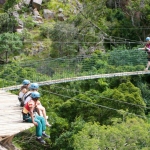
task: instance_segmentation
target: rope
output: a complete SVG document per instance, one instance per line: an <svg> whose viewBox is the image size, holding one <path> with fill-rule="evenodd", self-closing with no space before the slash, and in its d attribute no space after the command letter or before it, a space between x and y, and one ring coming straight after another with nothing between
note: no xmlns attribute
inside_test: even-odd
<svg viewBox="0 0 150 150"><path fill-rule="evenodd" d="M3 71L0 74L0 79L1 79L3 83L3 87L21 83L24 78L28 78L31 82L47 81L52 80L70 78L76 77L91 76L91 79L92 78L97 75L100 77L100 74L102 74L106 76L105 74L109 74L113 76L113 72L114 74L115 72L117 76L121 76L128 75L127 72L133 72L133 76L135 73L144 69L147 62L147 55L144 51L135 49L136 50L128 50L124 49L126 50L114 50L110 52L106 53L88 55L82 55L75 57L70 57L72 56L59 58L56 59L49 57L45 59L33 60L29 60L22 62L24 63L13 64L9 64L2 66L1 66ZM139 74L145 74L143 73L145 72L141 73ZM119 74L117 74L118 71ZM37 72L36 74L34 73Z"/></svg>
<svg viewBox="0 0 150 150"><path fill-rule="evenodd" d="M147 107L145 106L132 103L125 102L121 100L112 99L110 98L98 95L98 97L103 98L107 100L113 101L125 104L133 106L139 106L137 107L143 108L150 109L150 107ZM80 93L80 91L69 89L71 88L67 89L69 88L65 88L58 86L55 85L56 88L70 91L82 94L84 93ZM89 94L87 95L94 96L96 95Z"/></svg>
<svg viewBox="0 0 150 150"><path fill-rule="evenodd" d="M53 94L55 95L64 97L70 99L84 103L92 105L97 107L101 107L107 109L116 111L120 111L121 110L113 108L106 106L102 105L89 102L79 99L75 98L72 99L72 97L60 94L48 91L44 90L42 90L42 91ZM138 117L145 118L147 117L140 115L139 115L125 111L127 114L134 115Z"/></svg>

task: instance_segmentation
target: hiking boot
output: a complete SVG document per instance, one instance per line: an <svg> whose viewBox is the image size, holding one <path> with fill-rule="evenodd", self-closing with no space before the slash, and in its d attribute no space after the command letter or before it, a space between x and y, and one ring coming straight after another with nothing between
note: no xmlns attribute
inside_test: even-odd
<svg viewBox="0 0 150 150"><path fill-rule="evenodd" d="M42 144L43 144L47 143L40 137L41 138L36 138L36 140Z"/></svg>
<svg viewBox="0 0 150 150"><path fill-rule="evenodd" d="M46 138L50 138L50 136L45 133L42 133L42 136Z"/></svg>

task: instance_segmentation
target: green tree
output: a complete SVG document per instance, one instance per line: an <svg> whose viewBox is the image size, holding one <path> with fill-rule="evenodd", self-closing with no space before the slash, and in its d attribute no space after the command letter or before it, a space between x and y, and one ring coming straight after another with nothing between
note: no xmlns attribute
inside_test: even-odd
<svg viewBox="0 0 150 150"><path fill-rule="evenodd" d="M4 4L4 6L3 7L5 11L9 11L7 10L11 8L12 9L14 5L18 3L19 2L21 1L19 0L12 0L14 1L10 0L7 0Z"/></svg>
<svg viewBox="0 0 150 150"><path fill-rule="evenodd" d="M46 37L52 39L53 43L52 44L54 51L51 51L51 55L54 57L60 57L69 55L73 55L77 54L78 42L78 41L75 37L77 33L77 27L76 29L73 25L63 22L65 23L58 22L57 23L52 26L53 25L45 25L41 27L41 34Z"/></svg>
<svg viewBox="0 0 150 150"><path fill-rule="evenodd" d="M61 148L63 150L73 150L73 143L74 139L73 136L83 129L85 122L85 121L81 119L83 118L78 117L80 118L76 118L75 122L70 123L70 125L68 129L68 130L65 131L60 134L60 136L56 138L52 147L52 149L59 149ZM52 129L51 133L53 133L54 130Z"/></svg>
<svg viewBox="0 0 150 150"><path fill-rule="evenodd" d="M19 35L16 33L2 33L4 34L0 34L0 44L1 42L0 47L0 53L8 52L9 55L12 56L19 54L19 53L23 46L23 44L21 40Z"/></svg>
<svg viewBox="0 0 150 150"><path fill-rule="evenodd" d="M121 149L127 150L131 149L133 150L142 149L140 150L148 149L150 148L149 139L149 132L150 125L145 122L144 121L144 120L138 118L134 118L132 119L127 119L127 121L119 124L115 124L114 126L108 126L102 125L104 126L99 126L99 124L95 123L93 124L89 123L85 124L84 128L76 134L74 134L73 139L74 137L73 148L76 150L84 150L109 149L114 149L123 150Z"/></svg>
<svg viewBox="0 0 150 150"><path fill-rule="evenodd" d="M0 13L0 33L10 32L14 32L14 27L16 26L17 22L13 16L9 15L9 13Z"/></svg>
<svg viewBox="0 0 150 150"><path fill-rule="evenodd" d="M0 79L4 80L1 82L4 82L0 84L1 85L7 87L5 86L17 85L15 84L19 85L24 79L30 79L28 80L33 81L35 82L40 80L41 81L49 80L49 77L44 74L37 73L39 72L32 66L32 68L30 67L25 67L21 66L17 63L13 63L5 65L5 67L1 70L0 75Z"/></svg>
<svg viewBox="0 0 150 150"><path fill-rule="evenodd" d="M139 116L144 117L145 115L145 104L142 98L141 92L139 88L135 87L131 82L127 82L119 85L119 87L114 89L108 89L101 94L100 97L98 104L102 105L109 108L102 108L101 111L101 122L108 123L108 124L111 123L111 119L115 117L122 118L123 116L120 112L120 110L124 110L127 114L131 114L133 115L135 114Z"/></svg>

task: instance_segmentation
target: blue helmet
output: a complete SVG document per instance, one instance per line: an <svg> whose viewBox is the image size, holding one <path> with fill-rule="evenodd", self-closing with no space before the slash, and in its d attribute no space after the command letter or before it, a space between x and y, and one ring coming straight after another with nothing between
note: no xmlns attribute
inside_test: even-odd
<svg viewBox="0 0 150 150"><path fill-rule="evenodd" d="M32 98L40 98L40 93L36 91L34 92L32 92L31 95Z"/></svg>
<svg viewBox="0 0 150 150"><path fill-rule="evenodd" d="M23 80L22 84L25 85L31 84L30 83L30 81L25 79L26 80Z"/></svg>
<svg viewBox="0 0 150 150"><path fill-rule="evenodd" d="M37 90L39 87L40 86L36 83L31 83L30 89L33 90Z"/></svg>
<svg viewBox="0 0 150 150"><path fill-rule="evenodd" d="M150 37L146 37L146 41L150 41Z"/></svg>

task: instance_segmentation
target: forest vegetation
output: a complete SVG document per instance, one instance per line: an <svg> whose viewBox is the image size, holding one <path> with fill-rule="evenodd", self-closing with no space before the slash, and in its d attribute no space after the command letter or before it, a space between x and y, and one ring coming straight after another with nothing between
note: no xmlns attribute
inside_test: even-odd
<svg viewBox="0 0 150 150"><path fill-rule="evenodd" d="M147 54L143 51L137 49L144 46L146 37L150 36L150 0L52 0L43 0L39 13L42 18L42 23L35 22L32 15L31 6L23 5L17 12L24 26L23 31L19 33L15 31L18 24L16 19L12 14L16 11L14 6L22 1L20 0L7 0L0 8L0 87L4 87L14 85L21 84L24 78L32 82L36 82L71 77L102 74L122 72L143 71L147 63ZM32 128L15 136L13 141L16 146L23 150L27 150L31 149L36 150L133 150L146 150L150 149L150 117L150 85L149 74L140 75L116 77L85 80L50 85L40 86L39 91L42 95L40 99L43 105L46 109L49 117L49 121L52 125L51 129L47 129L52 138L45 140L47 144L41 145L34 140L34 132L35 128ZM51 10L55 16L46 20L43 16L43 9ZM60 20L58 16L60 8L62 11L65 20ZM17 94L19 90L14 90L13 93Z"/></svg>

